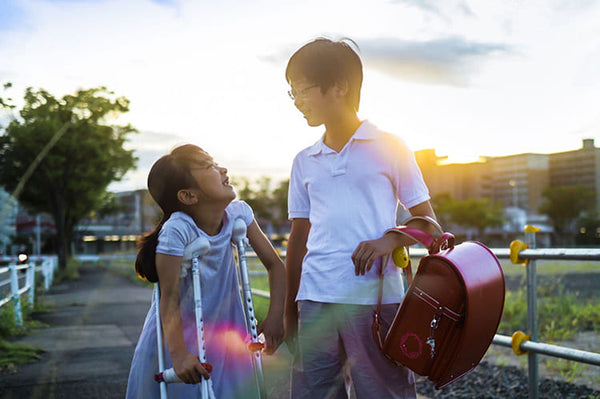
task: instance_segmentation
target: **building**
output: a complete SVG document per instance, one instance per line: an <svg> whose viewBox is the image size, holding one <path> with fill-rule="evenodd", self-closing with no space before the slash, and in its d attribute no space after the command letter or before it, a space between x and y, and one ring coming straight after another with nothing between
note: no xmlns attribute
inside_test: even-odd
<svg viewBox="0 0 600 399"><path fill-rule="evenodd" d="M505 207L521 208L529 215L538 215L543 199L543 192L548 186L579 185L588 187L595 193L597 208L600 212L600 148L595 147L593 139L584 139L582 148L576 150L549 154L527 153L496 157L484 157L478 162L462 164L445 164L446 157L438 157L433 149L429 149L415 152L416 159L423 173L426 182L433 196L446 192L454 198L462 200L469 198L489 198L503 203Z"/></svg>
<svg viewBox="0 0 600 399"><path fill-rule="evenodd" d="M79 223L76 229L75 252L84 254L134 250L137 246L137 242L141 235L152 230L160 217L161 212L150 196L148 190L135 190L115 193L116 207L117 211L109 215L101 216L93 215Z"/></svg>
<svg viewBox="0 0 600 399"><path fill-rule="evenodd" d="M582 148L575 150L550 154L549 157L549 184L552 186L573 186L577 185L587 187L594 192L596 200L596 211L600 213L600 148L595 147L593 139L584 139Z"/></svg>

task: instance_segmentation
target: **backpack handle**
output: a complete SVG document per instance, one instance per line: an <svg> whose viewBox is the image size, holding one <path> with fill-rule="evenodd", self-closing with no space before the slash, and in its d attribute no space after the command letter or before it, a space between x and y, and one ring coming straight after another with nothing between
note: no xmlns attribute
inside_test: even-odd
<svg viewBox="0 0 600 399"><path fill-rule="evenodd" d="M426 247L430 255L438 252L442 249L449 249L454 247L455 238L453 234L448 232L444 232L440 225L432 218L427 216L414 216L404 221L405 225L406 224L413 220L423 220L433 225L439 235L437 239L432 235L422 230L404 225L388 229L385 233L391 232L403 234Z"/></svg>

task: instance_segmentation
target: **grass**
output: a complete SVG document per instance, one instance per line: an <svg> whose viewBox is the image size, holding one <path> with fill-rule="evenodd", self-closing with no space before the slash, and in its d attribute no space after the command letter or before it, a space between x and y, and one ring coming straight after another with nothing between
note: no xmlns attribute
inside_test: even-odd
<svg viewBox="0 0 600 399"><path fill-rule="evenodd" d="M8 342L0 339L0 373L5 372L16 372L18 368L18 365L30 362L39 359L44 350L40 348L33 347L29 345Z"/></svg>
<svg viewBox="0 0 600 399"><path fill-rule="evenodd" d="M37 295L34 307L28 306L26 304L22 306L22 314L23 324L20 326L16 324L14 307L11 303L6 305L0 309L0 373L7 372L16 372L19 365L37 360L44 351L43 349L25 344L15 343L10 342L11 339L23 336L33 331L46 326L45 324L37 320L31 318L32 314L52 311L50 306L44 300L43 296Z"/></svg>

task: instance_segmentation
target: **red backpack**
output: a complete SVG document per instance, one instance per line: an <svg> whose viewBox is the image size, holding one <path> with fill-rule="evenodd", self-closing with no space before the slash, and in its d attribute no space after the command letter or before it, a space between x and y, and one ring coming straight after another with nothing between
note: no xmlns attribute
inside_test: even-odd
<svg viewBox="0 0 600 399"><path fill-rule="evenodd" d="M415 277L411 280L410 260L406 272L409 286L403 301L385 337L382 337L380 312L383 278L381 273L381 284L377 309L374 313L373 328L374 337L382 353L395 364L402 365L434 382L437 390L444 387L474 369L481 360L491 343L499 325L504 305L505 285L503 272L496 256L484 245L478 242L464 242L454 246L454 235L444 232L433 219L418 217L434 224L441 234L437 239L424 231L404 226L388 230L403 234L423 244L430 253L421 259Z"/></svg>

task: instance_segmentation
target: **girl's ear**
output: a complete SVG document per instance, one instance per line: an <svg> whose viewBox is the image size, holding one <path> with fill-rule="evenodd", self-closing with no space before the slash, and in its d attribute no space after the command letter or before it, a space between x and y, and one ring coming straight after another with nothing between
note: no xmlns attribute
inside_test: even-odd
<svg viewBox="0 0 600 399"><path fill-rule="evenodd" d="M177 192L177 197L179 201L183 204L187 206L196 204L198 201L198 197L194 191L189 189L182 189Z"/></svg>

